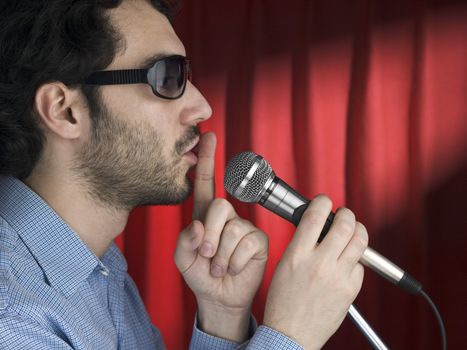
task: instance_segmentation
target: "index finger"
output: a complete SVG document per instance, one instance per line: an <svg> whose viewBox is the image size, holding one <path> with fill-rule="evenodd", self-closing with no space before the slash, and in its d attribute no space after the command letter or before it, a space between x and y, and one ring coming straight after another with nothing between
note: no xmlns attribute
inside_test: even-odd
<svg viewBox="0 0 467 350"><path fill-rule="evenodd" d="M213 132L207 132L201 136L198 153L198 162L196 168L194 184L194 206L192 218L203 222L209 205L215 197L215 182L214 171L216 143L217 143L216 136Z"/></svg>

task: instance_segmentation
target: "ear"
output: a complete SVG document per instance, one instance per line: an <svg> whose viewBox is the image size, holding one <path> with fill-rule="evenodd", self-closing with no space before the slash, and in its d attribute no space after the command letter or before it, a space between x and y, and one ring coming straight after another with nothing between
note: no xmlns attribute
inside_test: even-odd
<svg viewBox="0 0 467 350"><path fill-rule="evenodd" d="M87 109L83 103L79 90L73 90L60 82L52 82L41 85L36 92L34 108L44 125L49 131L64 139L77 139L82 135L83 129L86 124L83 118L88 117L87 113Z"/></svg>

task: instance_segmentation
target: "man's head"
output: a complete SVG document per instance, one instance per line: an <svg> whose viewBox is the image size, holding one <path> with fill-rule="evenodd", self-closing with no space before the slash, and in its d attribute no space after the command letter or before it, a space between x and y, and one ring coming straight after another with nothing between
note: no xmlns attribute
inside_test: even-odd
<svg viewBox="0 0 467 350"><path fill-rule="evenodd" d="M159 1L130 0L126 1L37 1L12 1L0 6L0 169L0 175L11 175L25 179L37 172L44 176L50 175L67 177L70 182L79 183L97 200L119 208L131 208L139 205L179 203L188 195L190 187L185 175L193 163L192 158L185 154L196 142L199 132L196 125L211 115L210 107L195 87L188 82L185 92L179 99L169 100L156 96L147 84L96 86L83 85L84 79L95 71L145 68L149 58L173 55L185 55L184 48L169 23L170 7Z"/></svg>

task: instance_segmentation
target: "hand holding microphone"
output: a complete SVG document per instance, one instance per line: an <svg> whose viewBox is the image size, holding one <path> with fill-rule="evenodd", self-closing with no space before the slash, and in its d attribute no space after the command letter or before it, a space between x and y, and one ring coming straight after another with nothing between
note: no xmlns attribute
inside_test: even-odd
<svg viewBox="0 0 467 350"><path fill-rule="evenodd" d="M363 268L359 262L369 267L379 274L408 292L421 295L428 303L434 312L441 332L442 348L447 349L446 333L442 319L436 306L422 288L421 284L399 267L372 249L368 247L368 235L363 225L355 221L355 217L349 209L339 209L336 214L331 212L332 204L329 198L321 195L311 201L305 198L276 176L267 161L253 152L243 152L231 159L227 166L224 178L225 188L232 196L244 202L257 203L298 226L295 234L285 252L276 270L269 290L264 319L265 324L282 331L303 344L308 349L320 348L335 331L342 321L347 310L352 319L375 349L387 350L387 347L351 303L359 292L363 279Z"/></svg>
<svg viewBox="0 0 467 350"><path fill-rule="evenodd" d="M230 160L227 166L224 180L226 189L232 196L244 202L258 203L294 224L298 225L310 201L302 196L279 178L275 174L268 162L260 156L252 152L243 152ZM418 294L422 288L420 283L399 267L372 249L367 247L359 261L393 283L413 294ZM334 219L334 213L331 212L328 216L321 232L318 243L325 237Z"/></svg>
<svg viewBox="0 0 467 350"><path fill-rule="evenodd" d="M360 290L363 280L363 266L358 262L368 244L368 235L363 225L357 222L353 213L348 209L343 208L337 211L334 222L331 226L327 237L320 245L316 244L321 231L332 208L331 200L327 196L319 195L311 201L295 233L275 271L268 293L264 317L264 324L281 332L294 339L306 349L320 349L335 332L343 321L351 304Z"/></svg>
<svg viewBox="0 0 467 350"><path fill-rule="evenodd" d="M355 215L348 209L344 208L337 211L333 224L329 225L329 233L325 240L318 246L318 240L332 208L332 201L327 197L321 194L311 201L304 212L296 231L275 271L268 294L264 317L264 324L289 336L307 349L320 349L342 322L361 287L363 279L363 266L358 263L368 244L368 235L364 226L355 220ZM264 172L269 167L263 162L255 163L254 156L251 163L245 166L244 159L231 160L227 168L225 182L227 190L236 197L246 201L254 202L259 193L267 191L265 184L271 184L270 174ZM267 195L271 200L266 205L274 206L274 198L282 195L272 192ZM281 211L283 217L288 208L279 206ZM249 193L251 200L244 199Z"/></svg>

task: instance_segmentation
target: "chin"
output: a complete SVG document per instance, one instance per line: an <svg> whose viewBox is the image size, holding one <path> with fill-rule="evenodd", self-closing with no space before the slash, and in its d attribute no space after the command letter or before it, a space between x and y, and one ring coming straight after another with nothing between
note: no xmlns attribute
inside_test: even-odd
<svg viewBox="0 0 467 350"><path fill-rule="evenodd" d="M187 175L184 179L183 183L180 187L179 197L180 199L179 203L181 203L183 202L190 197L193 191L193 186L192 182Z"/></svg>
<svg viewBox="0 0 467 350"><path fill-rule="evenodd" d="M170 189L166 188L161 191L158 191L159 193L152 203L149 204L154 205L177 205L182 203L189 198L193 191L193 185L189 178L186 176L179 184L175 185Z"/></svg>
<svg viewBox="0 0 467 350"><path fill-rule="evenodd" d="M192 195L193 191L193 184L189 177L187 175L184 179L183 185L181 186L181 190L178 197L179 197L180 201L177 203L179 204L183 202L189 198Z"/></svg>

